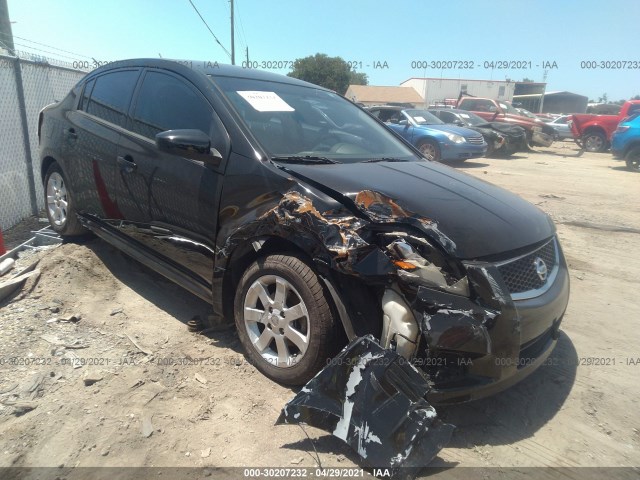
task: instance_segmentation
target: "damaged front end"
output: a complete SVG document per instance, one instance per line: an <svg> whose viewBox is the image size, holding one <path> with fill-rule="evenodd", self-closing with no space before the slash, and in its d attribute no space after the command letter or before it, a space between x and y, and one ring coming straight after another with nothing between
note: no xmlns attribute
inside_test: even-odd
<svg viewBox="0 0 640 480"><path fill-rule="evenodd" d="M364 466L393 468L426 466L446 443L453 427L439 421L430 403L454 403L468 401L494 393L522 379L541 364L554 346L568 293L568 283L560 293L551 292L560 299L543 312L546 318L540 323L525 303L519 311L501 274L499 262L459 260L457 244L440 230L437 222L415 213L381 192L366 190L342 195L322 190L344 207L324 209L321 194L306 195L304 189L293 189L282 196L278 204L259 217L249 236L280 230L286 233L288 240L302 246L310 253L332 299L350 344L307 384L283 410L279 423L307 423L330 432L350 445L361 456ZM564 264L555 240L547 240L546 244L556 246L557 267ZM521 365L523 351L535 359L529 364Z"/></svg>

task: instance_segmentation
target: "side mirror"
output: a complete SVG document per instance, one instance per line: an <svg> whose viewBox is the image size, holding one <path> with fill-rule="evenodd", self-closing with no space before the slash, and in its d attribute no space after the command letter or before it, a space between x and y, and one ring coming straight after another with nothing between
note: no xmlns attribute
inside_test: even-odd
<svg viewBox="0 0 640 480"><path fill-rule="evenodd" d="M465 125L462 121L458 120L457 119L454 123L454 125L461 126L459 127L464 127Z"/></svg>
<svg viewBox="0 0 640 480"><path fill-rule="evenodd" d="M191 159L205 162L214 166L219 166L223 156L216 149L211 147L211 141L208 135L200 130L190 129L183 129L181 130L170 130L158 133L155 138L156 145L160 151L171 154Z"/></svg>
<svg viewBox="0 0 640 480"><path fill-rule="evenodd" d="M408 120L404 119L402 119L398 121L398 125L404 126L408 126L409 124Z"/></svg>

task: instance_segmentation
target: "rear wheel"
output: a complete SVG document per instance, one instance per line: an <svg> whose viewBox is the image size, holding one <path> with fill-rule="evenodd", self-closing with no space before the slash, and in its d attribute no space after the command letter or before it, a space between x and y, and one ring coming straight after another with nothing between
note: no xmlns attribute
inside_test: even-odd
<svg viewBox="0 0 640 480"><path fill-rule="evenodd" d="M436 141L428 139L419 141L417 146L418 150L427 158L434 161L439 161L441 157L440 150L438 145Z"/></svg>
<svg viewBox="0 0 640 480"><path fill-rule="evenodd" d="M324 290L316 273L300 258L287 255L270 255L256 261L246 270L239 283L234 304L234 315L239 337L249 359L263 374L282 384L297 385L306 383L325 365L327 360L335 351L335 330L332 312L326 299Z"/></svg>
<svg viewBox="0 0 640 480"><path fill-rule="evenodd" d="M586 151L591 152L602 152L606 149L607 143L606 137L603 132L597 131L589 131L582 136L582 142Z"/></svg>
<svg viewBox="0 0 640 480"><path fill-rule="evenodd" d="M636 172L640 172L640 147L635 147L630 150L625 157L626 164L628 169Z"/></svg>
<svg viewBox="0 0 640 480"><path fill-rule="evenodd" d="M48 219L52 228L62 236L67 236L71 237L86 234L88 231L79 223L75 206L75 202L70 191L65 175L60 167L57 163L53 163L46 172L44 184L46 209Z"/></svg>

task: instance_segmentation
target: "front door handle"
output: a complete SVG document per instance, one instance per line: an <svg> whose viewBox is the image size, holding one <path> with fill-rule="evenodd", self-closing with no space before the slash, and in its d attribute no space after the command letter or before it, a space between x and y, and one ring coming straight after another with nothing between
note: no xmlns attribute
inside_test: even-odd
<svg viewBox="0 0 640 480"><path fill-rule="evenodd" d="M121 171L125 173L132 173L137 169L137 165L134 161L130 154L123 156L117 156L117 163Z"/></svg>

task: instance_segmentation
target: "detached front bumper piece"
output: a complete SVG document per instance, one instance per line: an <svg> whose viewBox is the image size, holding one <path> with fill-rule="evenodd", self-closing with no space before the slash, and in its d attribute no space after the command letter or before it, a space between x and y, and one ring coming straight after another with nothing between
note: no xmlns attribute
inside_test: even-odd
<svg viewBox="0 0 640 480"><path fill-rule="evenodd" d="M385 468L397 471L401 467L420 468L428 465L450 439L454 427L439 420L435 410L424 398L429 389L426 377L402 357L390 350L382 348L371 335L356 339L347 346L294 397L284 408L276 424L290 424L305 423L327 431L350 445L360 456L364 465L373 468Z"/></svg>

